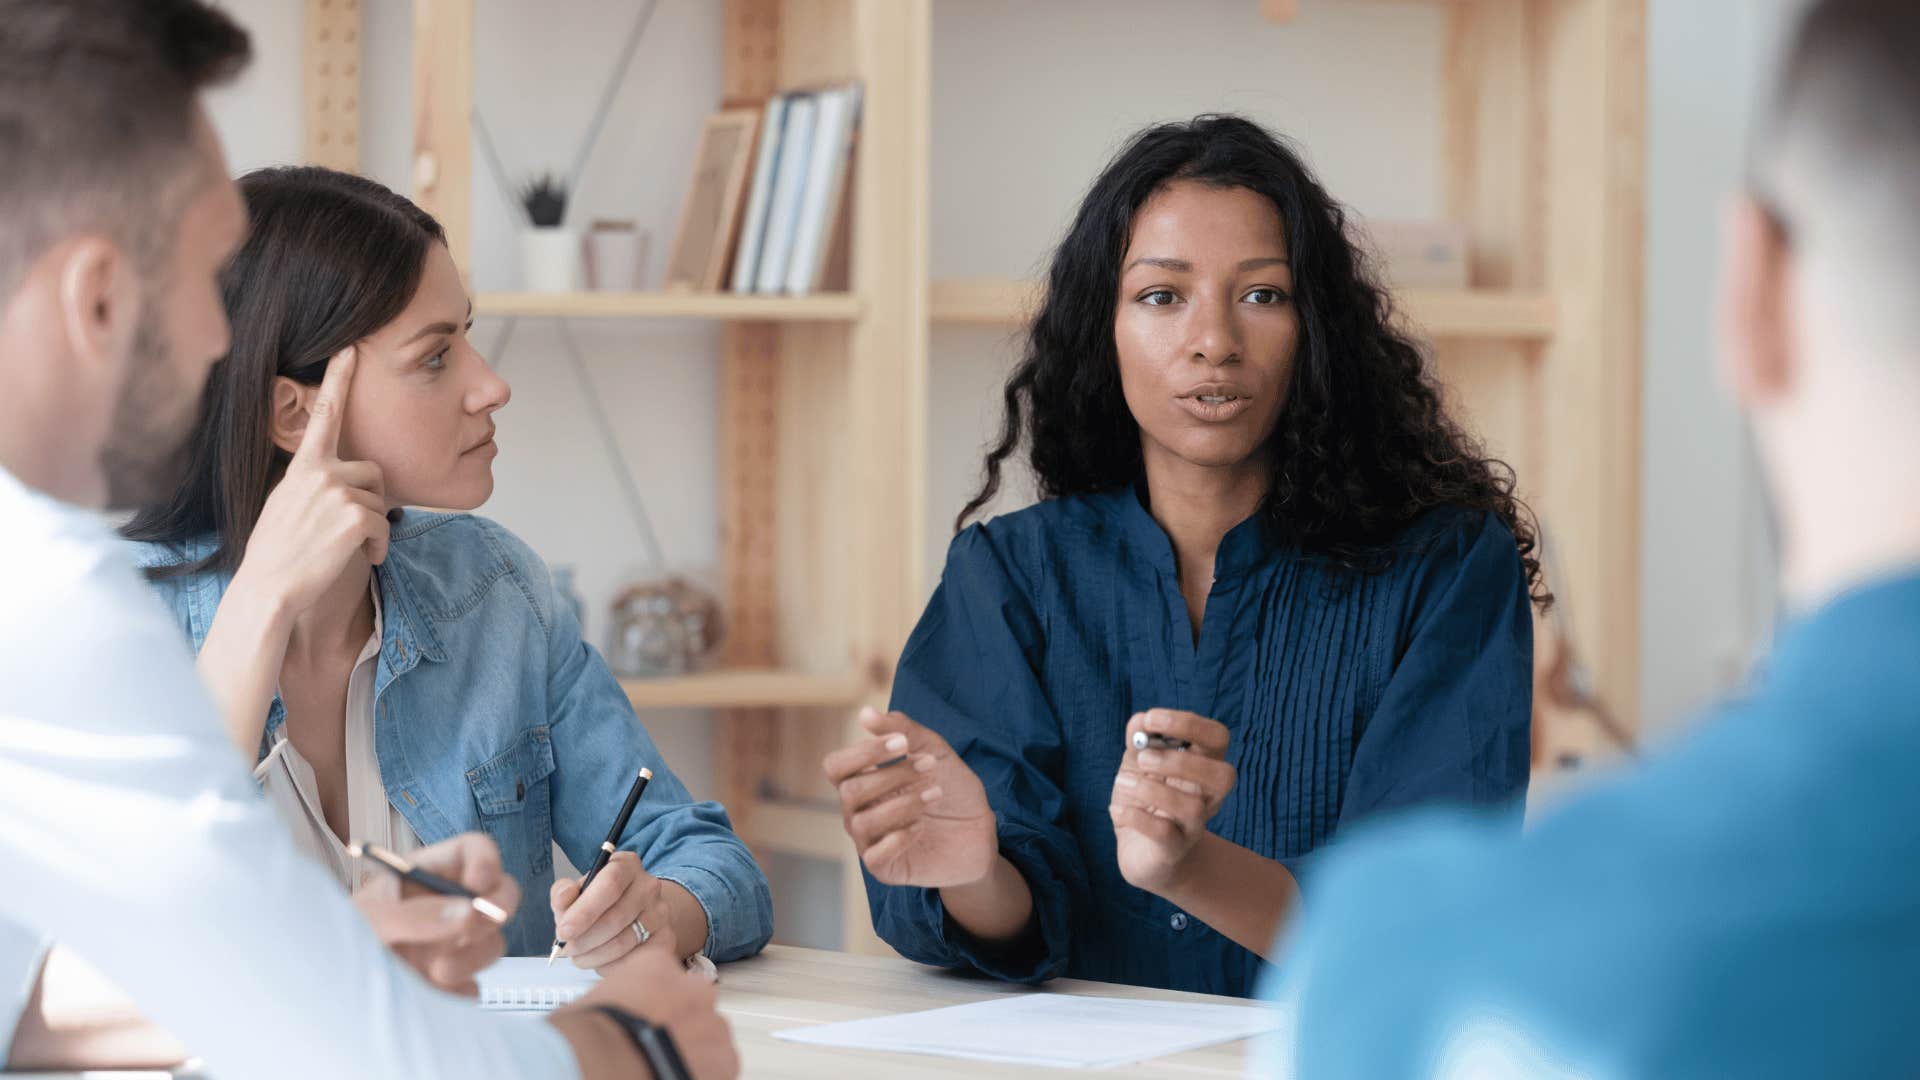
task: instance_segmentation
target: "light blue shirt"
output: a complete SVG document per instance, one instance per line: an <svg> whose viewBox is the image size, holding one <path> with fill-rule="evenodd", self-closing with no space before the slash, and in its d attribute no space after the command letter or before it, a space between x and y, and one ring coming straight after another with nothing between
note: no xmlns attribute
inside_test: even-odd
<svg viewBox="0 0 1920 1080"><path fill-rule="evenodd" d="M1329 855L1305 900L1305 921L1270 992L1298 1007L1296 1075L1322 1080L1440 1075L1630 1077L1852 1077L1920 1075L1920 706L1920 573L1859 588L1790 628L1750 697L1725 706L1679 745L1557 810L1521 838L1457 818L1433 817L1372 833ZM1284 1075L1289 1062L1269 1059L1270 1070Z"/></svg>
<svg viewBox="0 0 1920 1080"><path fill-rule="evenodd" d="M31 976L41 950L24 944L27 935L57 939L114 982L140 1009L223 1077L575 1077L578 1071L567 1043L551 1025L481 1013L471 1003L432 989L382 947L342 890L294 846L279 818L260 796L195 673L192 656L111 533L93 516L34 493L0 469L0 765L0 992L0 1008L19 1009L13 993Z"/></svg>
<svg viewBox="0 0 1920 1080"><path fill-rule="evenodd" d="M387 799L426 845L472 830L494 837L506 868L528 899L505 930L509 955L546 955L555 934L547 898L554 878L552 852L556 839L577 868L590 866L640 767L655 774L617 846L637 854L648 873L684 886L703 907L710 929L704 952L716 962L740 959L761 950L772 934L772 904L766 878L717 802L695 801L664 760L599 653L583 640L575 612L557 597L546 564L512 533L485 518L408 510L392 528L389 554L374 576L382 598L382 647L373 686L375 751ZM206 570L153 582L196 652L205 640L231 578ZM134 544L137 561L148 568L200 561L216 547L210 535L173 544ZM266 755L287 711L277 694L269 707L260 754Z"/></svg>

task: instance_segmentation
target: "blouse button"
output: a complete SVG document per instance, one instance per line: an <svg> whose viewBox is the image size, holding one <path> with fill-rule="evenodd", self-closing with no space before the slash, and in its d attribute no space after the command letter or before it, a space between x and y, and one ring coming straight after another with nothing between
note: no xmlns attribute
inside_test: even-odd
<svg viewBox="0 0 1920 1080"><path fill-rule="evenodd" d="M1177 912L1170 917L1170 927L1175 931L1182 931L1188 926L1188 918L1186 914L1182 912Z"/></svg>

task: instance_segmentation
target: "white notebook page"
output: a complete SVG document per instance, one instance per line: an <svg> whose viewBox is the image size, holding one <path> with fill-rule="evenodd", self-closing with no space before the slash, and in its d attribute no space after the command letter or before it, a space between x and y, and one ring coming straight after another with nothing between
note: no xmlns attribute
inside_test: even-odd
<svg viewBox="0 0 1920 1080"><path fill-rule="evenodd" d="M1149 1060L1218 1043L1260 1035L1284 1027L1283 1013L1270 1006L1236 1006L1033 993L959 1006L775 1032L776 1038L815 1045L929 1054L994 1062L1072 1068L1101 1068Z"/></svg>
<svg viewBox="0 0 1920 1080"><path fill-rule="evenodd" d="M492 1010L546 1012L570 1003L582 996L598 982L600 977L594 972L577 968L564 956L548 968L545 957L504 957L475 976L480 989L479 1002L481 1008Z"/></svg>

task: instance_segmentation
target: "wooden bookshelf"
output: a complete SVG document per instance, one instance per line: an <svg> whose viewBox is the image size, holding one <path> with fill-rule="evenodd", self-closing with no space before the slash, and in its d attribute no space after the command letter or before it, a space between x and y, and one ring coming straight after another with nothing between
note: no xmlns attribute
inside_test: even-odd
<svg viewBox="0 0 1920 1080"><path fill-rule="evenodd" d="M477 310L491 316L710 320L719 324L721 566L730 640L723 670L623 684L636 708L717 708L722 799L750 846L839 862L846 947L875 950L858 869L818 776L819 753L851 736L854 706L885 701L894 662L924 599L929 337L934 327L1017 328L1032 288L1019 280L930 281L933 0L724 0L720 100L750 104L786 89L860 80L866 92L851 195L851 292L798 298L672 293L479 296ZM1550 528L1575 640L1598 689L1630 727L1637 699L1639 395L1646 0L1446 0L1441 58L1438 215L1467 224L1473 250L1469 290L1410 291L1397 298L1409 325L1433 341L1436 367L1471 423L1519 472L1523 492ZM457 260L471 256L474 0L413 0L414 197L442 221ZM310 155L352 168L359 115L339 99L339 79L360 64L359 4L306 0L307 143ZM1223 17L1309 20L1322 0L1251 0ZM671 104L705 112L721 101Z"/></svg>
<svg viewBox="0 0 1920 1080"><path fill-rule="evenodd" d="M858 297L844 292L803 297L771 296L743 296L724 293L674 292L615 293L607 292L547 293L480 293L475 302L476 315L538 317L707 320L717 321L816 322L850 323L859 317L863 308Z"/></svg>
<svg viewBox="0 0 1920 1080"><path fill-rule="evenodd" d="M1413 328L1429 338L1472 341L1544 342L1554 336L1557 326L1556 302L1550 293L1488 289L1410 290L1396 295L1395 302L1404 319Z"/></svg>
<svg viewBox="0 0 1920 1080"><path fill-rule="evenodd" d="M789 800L755 799L748 804L748 813L756 822L756 842L766 849L786 854L826 860L845 860L853 863L854 851L851 840L846 837L837 806ZM863 911L866 907L864 889L855 896Z"/></svg>
<svg viewBox="0 0 1920 1080"><path fill-rule="evenodd" d="M622 678L621 686L635 709L693 708L764 709L783 707L853 707L864 701L871 691L868 683L850 673L818 673L762 669L724 669L656 678Z"/></svg>
<svg viewBox="0 0 1920 1080"><path fill-rule="evenodd" d="M1553 337L1556 326L1555 299L1548 293L1482 289L1456 290L1411 290L1396 296L1396 302L1408 323L1420 333L1435 338L1482 340L1543 341ZM1035 307L1038 285L1016 280L943 280L930 283L930 313L934 324L1013 328L1023 325Z"/></svg>
<svg viewBox="0 0 1920 1080"><path fill-rule="evenodd" d="M1020 325L1032 314L1037 300L1037 283L1012 279L952 279L931 281L929 300L930 317L935 324L1008 328Z"/></svg>

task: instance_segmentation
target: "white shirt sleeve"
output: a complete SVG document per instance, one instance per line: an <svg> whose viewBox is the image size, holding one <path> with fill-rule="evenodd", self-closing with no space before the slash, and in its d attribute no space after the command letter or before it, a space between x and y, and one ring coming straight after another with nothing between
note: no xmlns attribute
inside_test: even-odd
<svg viewBox="0 0 1920 1080"><path fill-rule="evenodd" d="M428 985L382 947L337 884L298 851L252 783L198 680L187 645L104 528L70 509L28 504L0 473L0 508L10 523L0 534L0 566L8 599L0 608L0 881L0 918L71 947L113 980L152 1018L222 1076L576 1077L571 1049L549 1024L487 1014Z"/></svg>
<svg viewBox="0 0 1920 1080"><path fill-rule="evenodd" d="M39 972L44 962L48 944L41 936L5 920L0 920L0 1071L4 1069L10 1054L10 1047Z"/></svg>

